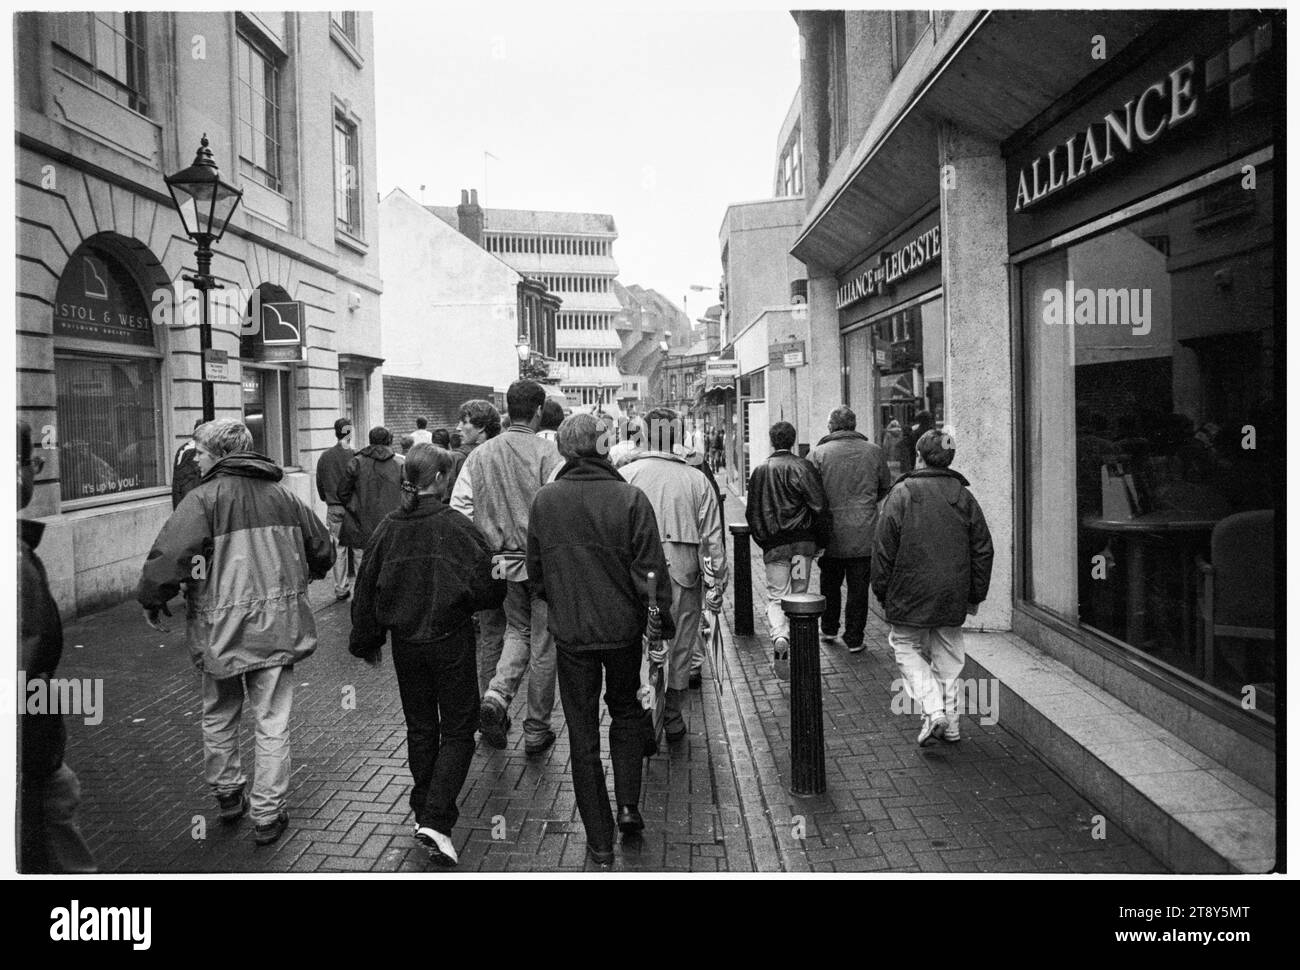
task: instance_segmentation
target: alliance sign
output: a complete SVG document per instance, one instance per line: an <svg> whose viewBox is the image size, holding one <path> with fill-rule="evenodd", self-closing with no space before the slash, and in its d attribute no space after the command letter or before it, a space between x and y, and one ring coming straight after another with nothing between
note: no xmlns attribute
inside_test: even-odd
<svg viewBox="0 0 1300 970"><path fill-rule="evenodd" d="M1194 57L1146 87L1141 94L1070 137L1019 171L1014 210L1020 212L1111 163L1123 153L1131 154L1156 141L1171 129L1196 116L1200 103L1196 90L1196 61Z"/></svg>
<svg viewBox="0 0 1300 970"><path fill-rule="evenodd" d="M837 309L842 309L864 298L879 293L941 258L940 227L936 225L897 250L880 252L876 265L872 265L837 289Z"/></svg>

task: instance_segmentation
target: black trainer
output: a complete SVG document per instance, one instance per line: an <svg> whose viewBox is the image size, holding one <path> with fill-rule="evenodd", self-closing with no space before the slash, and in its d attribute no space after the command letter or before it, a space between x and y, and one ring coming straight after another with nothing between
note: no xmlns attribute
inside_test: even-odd
<svg viewBox="0 0 1300 970"><path fill-rule="evenodd" d="M255 841L257 845L262 846L271 844L278 840L287 829L289 818L285 811L281 811L272 822L255 826Z"/></svg>
<svg viewBox="0 0 1300 970"><path fill-rule="evenodd" d="M638 833L644 829L644 821L636 805L621 805L618 810L617 823L619 830L626 835Z"/></svg>
<svg viewBox="0 0 1300 970"><path fill-rule="evenodd" d="M249 811L250 803L245 789L241 787L238 791L217 796L221 821L225 824L233 824L237 822Z"/></svg>

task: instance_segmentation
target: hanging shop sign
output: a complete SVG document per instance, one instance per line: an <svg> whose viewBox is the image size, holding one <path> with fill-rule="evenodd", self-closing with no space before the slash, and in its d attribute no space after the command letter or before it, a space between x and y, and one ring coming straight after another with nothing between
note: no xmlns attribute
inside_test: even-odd
<svg viewBox="0 0 1300 970"><path fill-rule="evenodd" d="M705 362L705 374L706 382L710 385L734 382L735 378L739 376L739 360L710 360Z"/></svg>
<svg viewBox="0 0 1300 970"><path fill-rule="evenodd" d="M884 251L879 254L877 264L868 267L837 289L837 309L842 309L870 296L880 293L940 259L941 253L940 227L935 225L894 251Z"/></svg>
<svg viewBox="0 0 1300 970"><path fill-rule="evenodd" d="M1120 158L1143 151L1176 127L1197 116L1201 101L1202 75L1201 64L1197 58L1192 58L1148 85L1137 95L1046 152L1019 169L1014 211L1022 212L1065 188L1086 178Z"/></svg>
<svg viewBox="0 0 1300 970"><path fill-rule="evenodd" d="M284 362L300 362L305 360L305 308L301 301L263 302L260 307L260 325L255 332L242 334L240 345L240 357L247 361Z"/></svg>

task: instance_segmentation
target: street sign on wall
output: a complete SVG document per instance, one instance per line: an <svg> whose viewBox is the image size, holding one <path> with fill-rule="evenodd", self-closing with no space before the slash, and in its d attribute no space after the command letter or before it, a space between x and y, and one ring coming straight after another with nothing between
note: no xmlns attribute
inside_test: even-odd
<svg viewBox="0 0 1300 970"><path fill-rule="evenodd" d="M802 340L796 340L769 344L769 364L773 366L798 366L785 363L787 354L799 353L806 360L806 342Z"/></svg>

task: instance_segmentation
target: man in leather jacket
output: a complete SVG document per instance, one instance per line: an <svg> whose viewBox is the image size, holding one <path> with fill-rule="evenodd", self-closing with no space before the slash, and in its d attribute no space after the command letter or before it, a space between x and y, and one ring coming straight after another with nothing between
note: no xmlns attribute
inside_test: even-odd
<svg viewBox="0 0 1300 970"><path fill-rule="evenodd" d="M767 460L752 471L748 486L746 516L753 538L762 549L769 600L767 609L769 628L773 642L775 675L782 680L789 680L789 623L781 604L783 595L807 592L812 557L824 543L822 533L827 502L819 473L810 462L793 454L791 450L796 440L795 428L788 422L780 421L771 426L769 435L773 451Z"/></svg>

